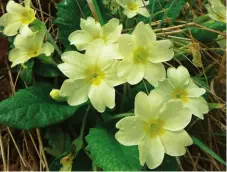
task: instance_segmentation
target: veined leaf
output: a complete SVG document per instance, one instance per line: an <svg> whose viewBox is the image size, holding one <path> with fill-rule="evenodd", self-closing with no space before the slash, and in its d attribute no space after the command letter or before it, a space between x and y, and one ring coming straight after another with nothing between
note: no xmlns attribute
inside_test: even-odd
<svg viewBox="0 0 227 172"><path fill-rule="evenodd" d="M79 106L74 107L60 103L55 101L50 98L49 93L53 87L48 84L37 84L37 85L23 89L22 89L15 93L15 95L5 100L0 103L0 124L5 124L13 128L26 129L36 128L43 127L56 123L60 122L72 116Z"/></svg>
<svg viewBox="0 0 227 172"><path fill-rule="evenodd" d="M87 149L91 152L91 156L95 164L96 165L101 168L105 171L128 171L132 170L135 171L139 171L143 168L140 165L139 161L139 157L138 148L135 146L126 147L117 142L113 134L104 128L91 128L89 134L86 138L87 143L88 141L88 145Z"/></svg>
<svg viewBox="0 0 227 172"><path fill-rule="evenodd" d="M75 0L62 0L61 2L57 4L57 17L55 21L53 22L58 26L59 30L59 34L58 37L64 46L65 47L69 46L68 36L74 31L80 28L79 26L80 24L80 11L78 5Z"/></svg>

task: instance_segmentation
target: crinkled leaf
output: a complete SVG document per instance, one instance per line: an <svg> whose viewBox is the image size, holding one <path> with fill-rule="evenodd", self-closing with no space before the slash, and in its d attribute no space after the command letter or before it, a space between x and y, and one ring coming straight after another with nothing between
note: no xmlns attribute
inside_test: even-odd
<svg viewBox="0 0 227 172"><path fill-rule="evenodd" d="M220 109L224 107L225 105L226 104L216 103L208 103L208 106L210 110L215 109Z"/></svg>
<svg viewBox="0 0 227 172"><path fill-rule="evenodd" d="M46 140L47 138L49 145L50 146L45 148L45 151L51 155L57 157L63 154L64 153L70 152L71 148L71 139L69 134L65 132L60 128L55 128L50 127L52 128L47 128L47 130L44 136Z"/></svg>
<svg viewBox="0 0 227 172"><path fill-rule="evenodd" d="M88 144L87 149L90 151L93 162L94 161L95 165L101 168L105 171L127 171L131 170L136 171L141 170L142 167L140 166L139 159L139 155L138 148L135 146L131 146L127 147L122 145L115 139L114 134L110 132L104 128L91 128L89 134L86 138L86 140Z"/></svg>
<svg viewBox="0 0 227 172"><path fill-rule="evenodd" d="M80 29L80 18L83 17L79 14L81 14L80 9L81 8L83 10L87 4L86 1L82 0L62 0L61 2L57 4L57 17L55 21L53 22L58 26L59 32L58 37L60 41L61 41L65 48L69 46L68 36L74 31L78 29ZM80 7L80 8L78 6L79 3ZM87 17L86 15L85 17ZM78 1L78 4L77 3Z"/></svg>
<svg viewBox="0 0 227 172"><path fill-rule="evenodd" d="M29 61L25 63L20 72L20 78L27 84L25 85L29 85L32 84L33 80L33 70L34 62L33 60L29 60Z"/></svg>
<svg viewBox="0 0 227 172"><path fill-rule="evenodd" d="M34 86L26 88L27 89L22 89L17 92L11 97L1 102L0 103L0 124L5 124L13 128L26 129L36 128L43 127L56 123L60 122L72 116L79 106L74 107L61 103L55 101L50 98L49 93L53 87L48 84L41 83Z"/></svg>
<svg viewBox="0 0 227 172"><path fill-rule="evenodd" d="M178 171L178 164L176 160L176 157L168 156L170 155L165 154L164 160L163 161L160 166L153 170L151 171Z"/></svg>
<svg viewBox="0 0 227 172"><path fill-rule="evenodd" d="M61 75L61 73L57 67L57 66L49 64L47 64L37 63L35 66L35 73L40 76L47 77L56 77L60 75Z"/></svg>
<svg viewBox="0 0 227 172"><path fill-rule="evenodd" d="M179 16L182 9L185 3L185 0L174 0L176 1L159 0L153 1L155 0L149 0L149 4L148 7L152 12L152 6L155 5L154 8L153 14L159 14L151 17L155 19L156 20L161 20L166 18L170 18L173 21ZM149 21L148 19L147 21Z"/></svg>
<svg viewBox="0 0 227 172"><path fill-rule="evenodd" d="M205 30L202 28L195 27L191 27L191 32L194 37L199 41L206 42L210 42L217 38L218 34L214 32L206 30ZM212 29L213 30L222 32L223 31L226 29L226 24L224 23L212 20L211 20L207 22L206 22L201 26L203 26L209 29Z"/></svg>

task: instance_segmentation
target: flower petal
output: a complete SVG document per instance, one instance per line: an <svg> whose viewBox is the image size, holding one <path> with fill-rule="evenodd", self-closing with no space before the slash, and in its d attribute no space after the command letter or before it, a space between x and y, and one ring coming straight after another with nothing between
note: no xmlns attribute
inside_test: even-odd
<svg viewBox="0 0 227 172"><path fill-rule="evenodd" d="M206 101L203 97L198 97L200 98L188 98L188 102L187 103L186 102L184 106L191 110L193 114L201 119L204 119L203 114L209 113L208 112L209 110L208 105Z"/></svg>
<svg viewBox="0 0 227 172"><path fill-rule="evenodd" d="M138 14L137 11L133 11L128 9L129 8L125 8L123 12L123 14L127 16L128 18L132 18Z"/></svg>
<svg viewBox="0 0 227 172"><path fill-rule="evenodd" d="M106 106L110 108L110 109L114 108L115 104L115 92L114 88L109 86L109 85L104 82L103 81L100 85L96 86L97 85L92 85L89 91L89 95L88 95L92 105L93 105L95 109L101 113L105 111ZM105 93L105 96L103 96L103 93Z"/></svg>
<svg viewBox="0 0 227 172"><path fill-rule="evenodd" d="M25 37L34 37L36 33L31 30L28 26L29 25L25 24L21 26L19 31L22 36Z"/></svg>
<svg viewBox="0 0 227 172"><path fill-rule="evenodd" d="M86 77L85 72L84 74L84 69L86 66L86 61L87 57L83 54L81 54L75 51L68 51L64 53L63 52L61 59L66 63L59 64L58 67L64 75L70 78L71 79L82 79Z"/></svg>
<svg viewBox="0 0 227 172"><path fill-rule="evenodd" d="M105 59L102 56L102 50L104 49L105 45L104 41L101 39L97 39L95 40L87 46L86 52L85 54L89 57L90 57L89 61L93 64L93 63L96 64L99 59Z"/></svg>
<svg viewBox="0 0 227 172"><path fill-rule="evenodd" d="M141 23L138 23L135 29L132 34L133 35L135 36L136 40L137 47L138 46L143 46L141 47L147 46L151 46L151 44L153 44L156 40L156 36L154 32L150 26L149 25L145 25L143 22L139 22ZM152 50L153 52L153 49Z"/></svg>
<svg viewBox="0 0 227 172"><path fill-rule="evenodd" d="M177 87L179 86L183 87L184 85L188 84L188 83L190 80L190 75L187 69L183 66L179 66L177 69L172 67L168 68L167 73L168 78L171 83L172 84Z"/></svg>
<svg viewBox="0 0 227 172"><path fill-rule="evenodd" d="M124 79L128 81L127 82L131 84L132 85L134 85L138 83L143 79L145 70L144 66L141 64L135 64L131 63L126 60L122 60L119 65L118 68L118 77L124 80Z"/></svg>
<svg viewBox="0 0 227 172"><path fill-rule="evenodd" d="M153 91L163 96L163 98L165 98L167 100L172 99L171 95L173 88L173 87L169 81L170 80L166 79L165 80L158 83L158 85Z"/></svg>
<svg viewBox="0 0 227 172"><path fill-rule="evenodd" d="M149 17L150 15L148 11L145 7L141 7L143 8L139 8L138 13L146 17Z"/></svg>
<svg viewBox="0 0 227 172"><path fill-rule="evenodd" d="M82 30L79 30L75 31L69 35L69 39L70 43L71 44L75 45L78 50L81 51L86 49L89 43L93 41L94 40L92 36L87 32Z"/></svg>
<svg viewBox="0 0 227 172"><path fill-rule="evenodd" d="M52 44L48 42L47 42L43 43L43 44L40 51L41 51L40 54L42 54L42 53L46 55L46 56L50 56L54 51L54 48Z"/></svg>
<svg viewBox="0 0 227 172"><path fill-rule="evenodd" d="M20 27L21 27L21 23L17 22L10 24L5 27L3 31L4 34L8 36L13 36L17 34Z"/></svg>
<svg viewBox="0 0 227 172"><path fill-rule="evenodd" d="M162 143L159 138L160 137L151 138L147 136L147 138L146 136L142 142L138 145L139 151L139 157L141 166L142 166L146 163L149 169L153 169L159 166L162 162L163 161L165 152L164 147Z"/></svg>
<svg viewBox="0 0 227 172"><path fill-rule="evenodd" d="M185 146L189 146L189 145L193 144L193 142L191 138L185 130L176 131L174 132L166 130L164 134L160 136L160 138L163 144L165 149L165 153L166 153L171 156L181 156L185 154L186 152Z"/></svg>
<svg viewBox="0 0 227 172"><path fill-rule="evenodd" d="M109 84L107 85L113 86L117 86L122 84L126 82L126 81L117 77L117 68L119 64L119 61L114 61L111 66L110 66L106 69L104 70L105 74L105 81Z"/></svg>
<svg viewBox="0 0 227 172"><path fill-rule="evenodd" d="M88 93L90 85L84 80L72 80L68 79L63 82L63 83L60 90L60 95L67 97L67 101L69 105L74 106L79 105L87 101L88 99Z"/></svg>
<svg viewBox="0 0 227 172"><path fill-rule="evenodd" d="M168 61L172 59L174 55L174 52L172 48L171 50L172 44L170 40L159 40L161 41L156 41L156 42L152 48L152 49L149 60L153 63L157 63L164 62Z"/></svg>
<svg viewBox="0 0 227 172"><path fill-rule="evenodd" d="M102 28L102 35L107 41L107 43L113 43L117 42L121 34L122 28L122 24L120 24L118 19L114 18L110 20L109 20L107 24L105 24Z"/></svg>
<svg viewBox="0 0 227 172"><path fill-rule="evenodd" d="M21 64L27 62L31 57L28 56L26 51L23 51L16 48L12 49L9 53L9 61L13 62L12 63L11 67L13 67L19 64Z"/></svg>
<svg viewBox="0 0 227 172"><path fill-rule="evenodd" d="M145 123L142 120L135 116L130 116L122 119L116 124L116 128L120 129L119 130L115 135L116 140L122 144L126 146L138 145L141 140L145 135L144 128Z"/></svg>
<svg viewBox="0 0 227 172"><path fill-rule="evenodd" d="M80 26L82 30L88 32L86 33L92 34L90 35L94 38L96 38L100 37L101 31L101 27L100 23L96 22L94 18L90 17L89 16L86 20L81 18L80 25Z"/></svg>
<svg viewBox="0 0 227 172"><path fill-rule="evenodd" d="M123 58L127 58L128 59L130 57L132 57L132 52L134 48L135 44L134 46L133 37L131 35L127 34L122 34L119 40L119 52L122 54Z"/></svg>
<svg viewBox="0 0 227 172"><path fill-rule="evenodd" d="M123 58L121 54L119 52L119 44L115 43L113 44L109 44L104 46L103 49L102 54L101 56L105 58L114 59L121 59Z"/></svg>
<svg viewBox="0 0 227 172"><path fill-rule="evenodd" d="M24 7L18 3L15 3L15 2L11 0L11 1L8 2L6 8L7 12L10 13L20 13L20 14L24 12L25 11L25 7Z"/></svg>
<svg viewBox="0 0 227 172"><path fill-rule="evenodd" d="M161 63L153 64L155 63L149 63L146 65L144 77L149 83L155 87L157 87L159 81L163 81L164 80L166 76L166 72L163 64Z"/></svg>
<svg viewBox="0 0 227 172"><path fill-rule="evenodd" d="M163 128L172 131L176 131L181 130L187 126L190 122L191 120L192 114L190 110L186 108L183 108L183 103L180 101L170 101L166 103L165 103L159 115L159 119L164 122L164 124Z"/></svg>
<svg viewBox="0 0 227 172"><path fill-rule="evenodd" d="M116 0L117 3L124 8L126 7L128 3L135 1L133 0Z"/></svg>
<svg viewBox="0 0 227 172"><path fill-rule="evenodd" d="M200 88L191 80L190 79L189 83L186 88L188 96L189 97L199 97L204 94L205 94L206 90L204 88Z"/></svg>
<svg viewBox="0 0 227 172"><path fill-rule="evenodd" d="M151 119L156 119L163 103L163 98L158 94L152 91L151 91L149 95L145 94L144 92L140 92L136 95L135 100L135 115L140 117L142 119L147 122L148 121Z"/></svg>

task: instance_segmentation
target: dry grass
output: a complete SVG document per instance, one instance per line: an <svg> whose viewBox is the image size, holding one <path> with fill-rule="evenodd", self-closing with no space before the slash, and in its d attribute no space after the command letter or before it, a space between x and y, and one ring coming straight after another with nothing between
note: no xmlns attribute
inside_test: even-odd
<svg viewBox="0 0 227 172"><path fill-rule="evenodd" d="M13 171L17 170L24 171L39 170L41 171L48 170L48 166L43 148L41 129L36 129L29 131L24 131L11 129L6 126L0 126L0 146L1 150L0 163L0 170L8 171ZM202 120L195 121L188 129L189 133L199 138L212 150L225 160L226 152L226 139L222 136L215 135L215 133L225 133L226 129L226 121L225 108L213 110L205 116L205 120L201 121ZM219 75L213 78L212 81L207 83L210 89L206 90L210 93L209 101L225 104L226 88L226 53L222 56L214 52L212 45L205 45L194 39L190 34L186 34L187 39L200 44L201 50L202 58L206 58L211 62L202 68L195 67L194 63L191 63L193 69L201 76L206 77L206 72L215 68L219 70ZM218 162L211 156L196 146L192 146L187 148L187 153L178 160L179 165L179 169L183 171L190 170L225 171L226 167ZM18 74L13 76L11 70L9 67L6 54L7 50L7 39L1 39L0 46L0 101L14 94L17 83ZM56 12L55 7L57 0L33 0L33 7L37 12L37 16L41 21L45 22L50 33L57 39L58 32L57 28L53 25L54 16ZM180 21L183 23L179 26L155 30L159 37L173 38L173 33L180 32L184 32L183 29L187 29L190 24L199 27L203 27L192 23L187 23ZM201 11L198 6L198 9L190 9L195 13L201 15ZM1 8L3 14L5 11L5 3L1 1ZM178 61L166 65L180 64L182 63ZM153 22L152 25L156 25L160 22ZM214 30L210 30L213 32L218 32ZM226 33L218 33L224 35ZM208 28L202 28L206 30Z"/></svg>

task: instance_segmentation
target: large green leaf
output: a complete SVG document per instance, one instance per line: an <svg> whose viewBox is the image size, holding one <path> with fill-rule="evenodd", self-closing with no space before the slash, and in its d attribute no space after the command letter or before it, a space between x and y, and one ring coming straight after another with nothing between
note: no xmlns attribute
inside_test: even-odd
<svg viewBox="0 0 227 172"><path fill-rule="evenodd" d="M48 127L45 133L44 138L48 140L49 146L50 147L45 147L45 151L51 155L57 157L58 157L64 153L67 153L71 151L72 144L71 143L71 138L69 134L69 133L63 131L61 128L57 127Z"/></svg>
<svg viewBox="0 0 227 172"><path fill-rule="evenodd" d="M62 74L58 68L57 67L57 66L50 64L36 63L34 69L35 69L35 73L40 76L47 77L56 77L62 75Z"/></svg>
<svg viewBox="0 0 227 172"><path fill-rule="evenodd" d="M20 72L20 77L26 84L27 85L31 85L33 82L33 70L34 62L33 60L29 60L29 61L25 63Z"/></svg>
<svg viewBox="0 0 227 172"><path fill-rule="evenodd" d="M165 154L164 160L163 161L160 166L159 166L155 169L151 171L178 171L178 164L176 160L176 157L168 156L170 155Z"/></svg>
<svg viewBox="0 0 227 172"><path fill-rule="evenodd" d="M57 17L55 21L54 22L58 27L59 28L59 32L58 37L59 39L65 47L69 46L68 36L74 31L78 29L79 29L80 21L80 10L75 0L62 0L61 2L57 4Z"/></svg>
<svg viewBox="0 0 227 172"><path fill-rule="evenodd" d="M212 31L205 30L204 28L192 27L191 28L191 32L194 37L198 40L204 42L210 42L217 38L218 34ZM226 24L224 23L212 20L211 20L201 25L209 29L213 29L212 30L223 32L222 31L226 30Z"/></svg>
<svg viewBox="0 0 227 172"><path fill-rule="evenodd" d="M15 95L5 100L0 103L0 124L5 124L9 126L14 128L27 129L42 127L44 127L61 121L72 116L79 106L75 107L71 107L71 106L56 102L49 97L49 93L53 87L51 85L42 83L44 84L38 84L34 86L30 87L26 89L22 89L15 93Z"/></svg>
<svg viewBox="0 0 227 172"><path fill-rule="evenodd" d="M179 16L182 9L185 3L185 0L174 0L170 1L164 0L149 0L149 4L148 7L152 12L152 8L154 9L153 13L156 16L151 16L156 20L161 20L165 18L169 18L173 21ZM154 8L152 7L154 6ZM156 15L157 14L159 15Z"/></svg>
<svg viewBox="0 0 227 172"><path fill-rule="evenodd" d="M86 138L88 145L87 149L91 152L91 156L93 161L94 161L95 165L101 168L106 171L127 171L131 170L136 171L141 170L142 167L140 166L139 161L139 157L138 148L135 146L131 146L127 147L122 145L118 143L113 134L104 128L91 128L89 134Z"/></svg>

